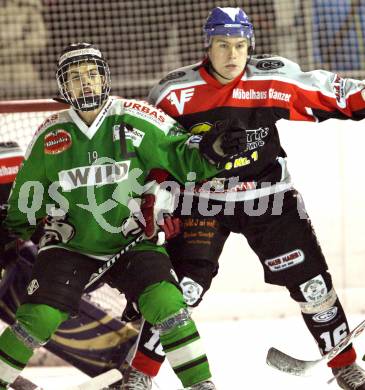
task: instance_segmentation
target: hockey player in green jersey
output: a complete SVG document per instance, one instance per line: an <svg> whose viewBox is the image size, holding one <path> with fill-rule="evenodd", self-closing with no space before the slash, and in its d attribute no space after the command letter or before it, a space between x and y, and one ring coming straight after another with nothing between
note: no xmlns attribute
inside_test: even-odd
<svg viewBox="0 0 365 390"><path fill-rule="evenodd" d="M184 134L176 122L161 111L144 102L110 97L110 77L108 64L98 49L89 44L72 44L64 50L58 61L57 80L62 98L73 107L50 117L40 126L28 148L23 165L18 174L9 199L9 207L1 235L1 248L15 236L27 240L35 229L38 222L43 219L45 226L45 233L40 241L40 249L24 299L17 312L14 324L6 329L0 337L0 389L4 389L16 379L36 349L46 343L61 323L71 316L77 315L81 295L92 274L96 272L102 263L133 240L133 235L124 235L126 230L122 223L129 220L132 206L143 192L143 184L151 168L163 168L183 183L191 171L199 181L214 175L219 171L212 163L220 163L228 154L233 154L241 147L239 135L220 135L218 130L201 139ZM194 322L190 317L174 272L164 248L149 240L145 240L123 255L106 277L110 284L124 293L129 301L138 302L138 308L144 318L155 326L171 366L184 386L193 389L214 389L207 358Z"/></svg>

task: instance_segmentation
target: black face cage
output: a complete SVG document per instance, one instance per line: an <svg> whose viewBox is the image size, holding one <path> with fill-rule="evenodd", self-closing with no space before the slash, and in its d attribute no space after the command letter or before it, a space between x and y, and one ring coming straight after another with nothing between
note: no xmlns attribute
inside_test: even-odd
<svg viewBox="0 0 365 390"><path fill-rule="evenodd" d="M56 74L57 81L60 93L63 99L77 110L84 111L91 111L97 109L105 102L109 95L111 86L110 73L109 66L105 60L98 58L90 58L90 57L81 59L79 57L71 61L67 61L58 68ZM96 93L94 92L85 94L85 88L89 87L94 90L97 85L91 82L90 86L84 83L83 79L80 75L80 72L78 78L73 77L72 79L68 80L70 66L72 65L72 69L77 71L81 65L85 63L95 65L98 72L101 77L100 93ZM80 86L82 95L76 98L72 95L72 91L78 92L75 85L77 81ZM89 70L89 80L94 79Z"/></svg>

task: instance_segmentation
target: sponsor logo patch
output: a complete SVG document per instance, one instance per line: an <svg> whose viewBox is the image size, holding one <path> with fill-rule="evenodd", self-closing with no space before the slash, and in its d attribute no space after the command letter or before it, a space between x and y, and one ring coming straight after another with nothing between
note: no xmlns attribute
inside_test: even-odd
<svg viewBox="0 0 365 390"><path fill-rule="evenodd" d="M59 173L59 182L64 191L69 191L76 188L86 186L105 185L123 181L127 179L130 165L130 161L122 161L120 162L116 162L112 164L94 165L74 168L69 170L64 170Z"/></svg>
<svg viewBox="0 0 365 390"><path fill-rule="evenodd" d="M166 120L166 114L159 109L157 108L142 102L141 101L125 100L123 104L124 108L129 109L133 111L137 111L141 116L146 118L152 121L156 122L160 124L165 122Z"/></svg>
<svg viewBox="0 0 365 390"><path fill-rule="evenodd" d="M292 94L276 90L273 87L268 90L256 90L252 89L246 90L239 88L235 88L232 92L232 98L236 99L245 100L255 100L265 99L269 98L269 99L287 102L291 102L290 101Z"/></svg>
<svg viewBox="0 0 365 390"><path fill-rule="evenodd" d="M194 94L195 88L188 88L177 92L173 91L167 96L167 100L171 103L171 105L175 106L177 110L180 115L183 114L184 110L185 103L189 102L192 98ZM180 96L177 95L179 94Z"/></svg>
<svg viewBox="0 0 365 390"><path fill-rule="evenodd" d="M261 147L265 145L265 141L263 139L267 137L270 131L270 127L261 127L257 129L248 129L246 130L247 138L247 148L248 150L252 150Z"/></svg>
<svg viewBox="0 0 365 390"><path fill-rule="evenodd" d="M37 279L33 279L28 285L27 289L28 295L31 295L40 287L38 282Z"/></svg>
<svg viewBox="0 0 365 390"><path fill-rule="evenodd" d="M297 265L301 263L305 260L305 256L302 250L298 249L295 250L271 259L266 260L265 263L272 272L278 272Z"/></svg>
<svg viewBox="0 0 365 390"><path fill-rule="evenodd" d="M145 133L135 128L131 127L125 127L125 138L128 139L132 140L132 142L135 147L139 147L144 137ZM119 125L115 125L113 129L113 140L119 140Z"/></svg>
<svg viewBox="0 0 365 390"><path fill-rule="evenodd" d="M102 58L102 54L101 53L98 49L94 48L86 48L84 49L74 50L66 53L62 55L60 59L59 58L59 63L61 63L67 59L80 56L88 56L86 55L95 56L101 58Z"/></svg>
<svg viewBox="0 0 365 390"><path fill-rule="evenodd" d="M336 317L338 310L339 309L335 306L332 306L332 307L319 313L318 313L311 318L316 322L321 323L330 322L332 319Z"/></svg>
<svg viewBox="0 0 365 390"><path fill-rule="evenodd" d="M262 60L257 63L256 68L260 70L266 70L264 71L277 69L285 66L285 65L281 60L265 59L266 60Z"/></svg>
<svg viewBox="0 0 365 390"><path fill-rule="evenodd" d="M49 133L45 136L44 141L44 150L45 154L58 154L63 152L71 147L72 141L71 136L66 130L60 129L61 130L56 130Z"/></svg>
<svg viewBox="0 0 365 390"><path fill-rule="evenodd" d="M183 293L184 299L187 304L191 306L195 304L199 299L201 296L203 292L203 287L199 284L193 280L187 277L185 277L181 280L180 285L181 286Z"/></svg>
<svg viewBox="0 0 365 390"><path fill-rule="evenodd" d="M333 306L336 302L337 298L336 292L332 288L331 291L323 297L323 299L317 302L299 302L299 305L303 314L316 314L320 312L328 310L328 308Z"/></svg>
<svg viewBox="0 0 365 390"><path fill-rule="evenodd" d="M178 71L180 72L173 72L169 74L164 78L160 80L159 85L161 85L167 82L168 81L174 80L182 77L185 76L186 73L182 71Z"/></svg>
<svg viewBox="0 0 365 390"><path fill-rule="evenodd" d="M267 91L265 90L255 90L253 89L245 90L241 88L234 88L232 92L232 98L236 99L245 100L259 100L266 99L267 97Z"/></svg>
<svg viewBox="0 0 365 390"><path fill-rule="evenodd" d="M323 278L322 275L318 275L305 283L304 283L300 285L300 288L306 301L309 302L317 302L322 301L325 296L326 296L328 292L327 287Z"/></svg>
<svg viewBox="0 0 365 390"><path fill-rule="evenodd" d="M340 108L346 108L345 88L346 80L342 78L338 75L336 74L334 79L332 83L332 87L336 98L337 104Z"/></svg>

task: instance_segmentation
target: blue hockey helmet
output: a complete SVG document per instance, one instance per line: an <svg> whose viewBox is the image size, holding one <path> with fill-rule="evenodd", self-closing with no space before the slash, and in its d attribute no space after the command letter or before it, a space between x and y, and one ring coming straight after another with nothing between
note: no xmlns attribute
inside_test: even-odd
<svg viewBox="0 0 365 390"><path fill-rule="evenodd" d="M226 36L236 36L248 38L250 54L254 50L255 44L254 31L253 26L245 12L242 9L233 7L217 7L212 9L203 28L205 36L205 43L208 48L212 37L217 35Z"/></svg>

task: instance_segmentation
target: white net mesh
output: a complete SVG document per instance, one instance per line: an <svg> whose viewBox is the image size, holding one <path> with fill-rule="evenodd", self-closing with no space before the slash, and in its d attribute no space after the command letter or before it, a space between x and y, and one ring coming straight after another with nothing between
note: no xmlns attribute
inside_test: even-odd
<svg viewBox="0 0 365 390"><path fill-rule="evenodd" d="M55 68L57 57L65 46L72 42L83 41L94 43L103 51L110 64L114 94L137 98L146 96L148 89L169 70L198 61L203 55L203 45L202 26L210 9L216 6L240 6L246 11L254 25L257 45L256 53L277 53L297 61L306 69L318 67L342 72L342 74L361 78L364 60L365 2L358 0L334 1L312 0L244 0L240 1L190 0L105 0L101 1L77 0L5 0L0 2L0 84L0 100L26 98L48 98L56 93Z"/></svg>
<svg viewBox="0 0 365 390"><path fill-rule="evenodd" d="M120 293L117 289L113 288L106 284L104 284L88 294L88 299L94 304L99 306L110 315L116 318L120 318L126 305L126 300L123 294Z"/></svg>
<svg viewBox="0 0 365 390"><path fill-rule="evenodd" d="M21 147L25 152L27 146L36 130L39 127L46 117L48 117L53 112L46 111L42 112L14 113L0 114L0 124L1 134L0 141L16 141Z"/></svg>
<svg viewBox="0 0 365 390"><path fill-rule="evenodd" d="M13 141L17 141L21 148L25 151L34 134L42 123L50 116L57 111L67 108L68 105L59 103L49 99L41 99L37 100L27 100L5 101L0 101L0 142Z"/></svg>

